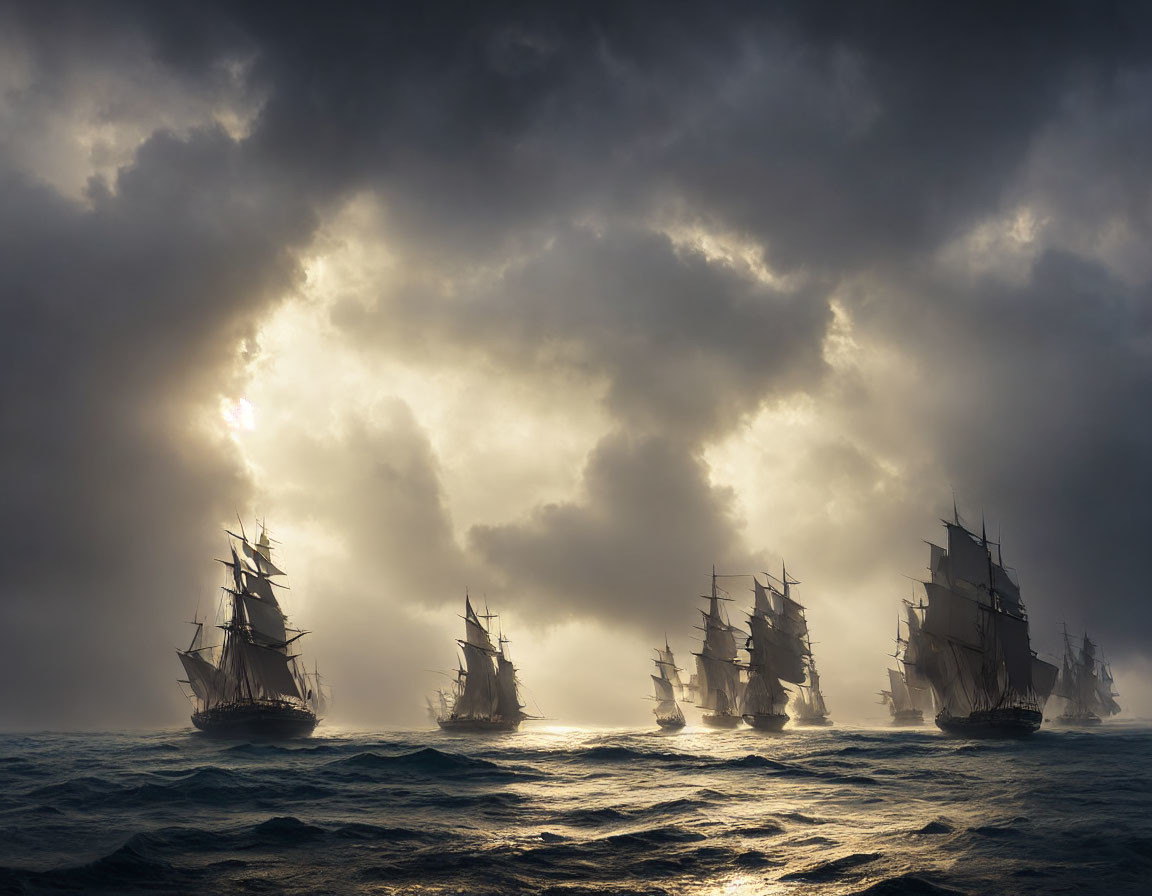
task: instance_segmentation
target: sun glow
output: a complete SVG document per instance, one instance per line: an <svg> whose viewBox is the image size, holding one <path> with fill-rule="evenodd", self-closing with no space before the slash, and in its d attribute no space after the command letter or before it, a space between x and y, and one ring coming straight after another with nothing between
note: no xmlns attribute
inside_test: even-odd
<svg viewBox="0 0 1152 896"><path fill-rule="evenodd" d="M232 399L223 396L220 403L220 413L229 428L232 432L251 431L255 429L254 407L246 398Z"/></svg>

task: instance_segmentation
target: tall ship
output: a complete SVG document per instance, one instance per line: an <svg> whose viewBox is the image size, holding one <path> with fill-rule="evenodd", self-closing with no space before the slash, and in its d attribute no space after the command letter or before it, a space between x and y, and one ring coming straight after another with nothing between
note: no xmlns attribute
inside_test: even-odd
<svg viewBox="0 0 1152 896"><path fill-rule="evenodd" d="M713 568L711 594L705 597L709 602L707 611L702 611L704 636L701 651L695 655L697 668L696 685L697 700L703 712L701 721L707 726L717 728L735 728L741 724L740 704L743 690L737 658L736 635L742 631L732 625L721 610L721 601L732 600L718 593L716 572Z"/></svg>
<svg viewBox="0 0 1152 896"><path fill-rule="evenodd" d="M1084 633L1079 649L1075 648L1066 628L1064 632L1064 657L1053 693L1064 700L1064 710L1056 720L1059 724L1072 725L1099 725L1104 718L1120 713L1121 708L1116 700L1117 695L1110 667L1102 659L1097 657L1097 645Z"/></svg>
<svg viewBox="0 0 1152 896"><path fill-rule="evenodd" d="M972 737L1026 736L1041 727L1043 706L1054 686L1057 668L1037 658L1030 647L1027 615L1018 584L1005 567L997 544L997 557L994 561L985 531L979 536L965 528L954 510L954 521L943 521L947 531L947 548L930 543L930 579L923 583L926 597L918 627L910 632L908 649L914 653L916 667L928 679L939 709L935 719L937 726L948 733Z"/></svg>
<svg viewBox="0 0 1152 896"><path fill-rule="evenodd" d="M801 583L789 579L786 568L782 568L782 593L773 596L773 603L779 607L776 625L803 642L804 648L801 658L807 681L797 683L797 691L793 699L794 724L804 726L832 726L828 710L821 688L804 607L791 597L791 586Z"/></svg>
<svg viewBox="0 0 1152 896"><path fill-rule="evenodd" d="M675 664L675 659L666 639L665 648L656 648L657 655L654 661L658 673L651 676L654 685L656 705L653 709L658 726L667 730L675 730L685 727L685 717L677 702L678 697L683 698L684 686L679 675L680 670Z"/></svg>
<svg viewBox="0 0 1152 896"><path fill-rule="evenodd" d="M222 588L221 615L227 618L219 627L223 632L221 645L206 645L203 622L194 620L195 632L188 648L177 652L188 678L180 680L191 688L194 710L191 719L195 727L211 735L252 738L274 738L310 735L327 706L328 698L317 671L309 673L299 661L298 642L307 633L290 627L274 590L281 586L274 580L285 575L272 560L272 548L266 527L261 523L259 537L254 545L242 534L228 532L231 559L220 561L230 572L228 583Z"/></svg>
<svg viewBox="0 0 1152 896"><path fill-rule="evenodd" d="M769 582L767 588L754 576L754 605L749 617L750 634L746 639L748 681L744 690L741 711L744 720L751 726L761 730L780 731L789 719L787 709L790 693L783 683L805 684L807 664L810 652L805 639L807 631L801 606ZM821 706L823 701L817 684L816 690ZM782 583L788 589L786 575Z"/></svg>
<svg viewBox="0 0 1152 896"><path fill-rule="evenodd" d="M524 713L519 697L519 683L507 650L508 640L498 633L497 644L493 645L488 624L497 616L486 613L481 621L466 594L465 613L465 639L457 641L464 655L464 664L460 666L451 693L439 692L439 711L436 720L441 729L452 731L477 732L508 732L517 730L521 722L532 717Z"/></svg>
<svg viewBox="0 0 1152 896"><path fill-rule="evenodd" d="M930 683L916 664L916 655L912 643L914 639L919 642L919 619L911 602L903 601L910 635L907 640L901 638L900 623L898 618L896 642L896 651L893 655L897 662L897 669L888 668L889 688L880 692L882 702L888 706L892 716L892 725L899 726L923 725L926 712L931 716L936 711Z"/></svg>

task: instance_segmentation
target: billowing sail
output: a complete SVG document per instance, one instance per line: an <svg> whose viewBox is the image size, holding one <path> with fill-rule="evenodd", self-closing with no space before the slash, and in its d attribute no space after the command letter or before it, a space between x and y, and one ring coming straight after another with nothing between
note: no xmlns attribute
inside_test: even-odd
<svg viewBox="0 0 1152 896"><path fill-rule="evenodd" d="M274 592L270 579L246 572L244 576L244 587L246 591L273 606L279 609L279 604Z"/></svg>
<svg viewBox="0 0 1152 896"><path fill-rule="evenodd" d="M1079 649L1075 651L1066 629L1064 635L1065 649L1061 667L1053 689L1054 693L1065 700L1066 707L1063 719L1074 721L1113 715L1121 710L1116 700L1111 673L1107 665L1097 659L1097 645L1085 634Z"/></svg>
<svg viewBox="0 0 1152 896"><path fill-rule="evenodd" d="M498 693L496 673L491 655L482 649L471 643L465 642L462 646L465 658L466 674L463 690L457 700L457 715L468 718L492 718L497 712Z"/></svg>
<svg viewBox="0 0 1152 896"><path fill-rule="evenodd" d="M513 665L505 656L502 650L497 655L497 688L498 692L497 713L501 718L520 718L522 706L519 702L515 669Z"/></svg>
<svg viewBox="0 0 1152 896"><path fill-rule="evenodd" d="M242 536L232 536L240 544L247 561L236 552L235 542L230 543L231 562L224 561L229 570L228 585L222 590L231 610L224 628L224 639L218 650L204 650L203 626L197 623L197 636L188 650L179 653L199 709L192 719L197 725L208 726L223 713L239 709L249 713L273 703L278 710L299 713L294 719L306 725L309 710L314 711L324 698L319 688L286 650L287 633L286 620L267 579L268 574L284 575L271 561L271 542L263 532L256 549ZM210 661L213 652L219 657L217 662ZM260 569L269 571L261 576Z"/></svg>
<svg viewBox="0 0 1152 896"><path fill-rule="evenodd" d="M699 704L703 709L721 713L730 713L737 707L739 670L732 660L723 659L702 653L697 655L697 664L700 687Z"/></svg>
<svg viewBox="0 0 1152 896"><path fill-rule="evenodd" d="M454 691L450 694L438 692L439 711L437 722L445 727L456 727L512 730L525 718L519 698L516 670L505 650L508 640L498 636L498 647L493 644L489 630L484 621L497 618L490 614L480 617L471 605L470 597L465 597L465 638L459 642L465 661L457 673Z"/></svg>
<svg viewBox="0 0 1152 896"><path fill-rule="evenodd" d="M219 690L218 672L215 666L196 653L180 652L179 656L188 677L188 682L197 698L206 705L212 702Z"/></svg>
<svg viewBox="0 0 1152 896"><path fill-rule="evenodd" d="M466 629L466 642L480 649L496 653L487 630L480 622L470 603L470 599L466 595L466 611L465 615Z"/></svg>
<svg viewBox="0 0 1152 896"><path fill-rule="evenodd" d="M656 661L660 668L661 675L671 683L677 699L683 699L685 694L685 686L680 675L680 669L676 666L675 659L666 639L665 647L657 650L658 657Z"/></svg>
<svg viewBox="0 0 1152 896"><path fill-rule="evenodd" d="M789 694L770 673L766 674L754 670L749 673L749 678L743 693L740 709L741 715L780 715L786 711Z"/></svg>
<svg viewBox="0 0 1152 896"><path fill-rule="evenodd" d="M261 599L245 593L242 597L245 613L255 640L261 644L282 646L286 640L285 619L279 608Z"/></svg>
<svg viewBox="0 0 1152 896"><path fill-rule="evenodd" d="M889 692L895 712L903 712L913 708L911 695L903 676L898 670L888 669L889 683Z"/></svg>
<svg viewBox="0 0 1152 896"><path fill-rule="evenodd" d="M737 655L736 635L740 630L733 627L721 611L714 573L708 612L702 612L705 632L701 652L696 655L697 675L699 687L698 701L701 708L716 715L727 716L734 715L739 704L742 687L739 668L735 663Z"/></svg>
<svg viewBox="0 0 1152 896"><path fill-rule="evenodd" d="M947 522L948 549L931 545L930 580L923 583L926 599L922 617L908 604L909 635L905 655L905 679L911 699L916 697L914 687L928 683L940 708L949 716L962 717L978 711L1019 709L1033 711L1040 708L1052 687L1056 669L1032 655L1026 617L1018 585L1001 563L993 561L986 538L974 535L958 523Z"/></svg>
<svg viewBox="0 0 1152 896"><path fill-rule="evenodd" d="M246 673L250 685L268 699L301 698L296 679L289 665L291 658L280 651L243 640L238 640Z"/></svg>
<svg viewBox="0 0 1152 896"><path fill-rule="evenodd" d="M770 665L773 673L779 679L797 684L803 684L807 681L803 660L806 650L805 645L796 637L771 627L767 619L755 615L750 618L751 639L749 665L754 668Z"/></svg>

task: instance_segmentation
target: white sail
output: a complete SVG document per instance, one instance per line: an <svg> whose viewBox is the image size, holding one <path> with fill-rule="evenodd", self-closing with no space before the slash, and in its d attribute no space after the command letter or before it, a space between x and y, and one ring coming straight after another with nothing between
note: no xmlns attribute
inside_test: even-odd
<svg viewBox="0 0 1152 896"><path fill-rule="evenodd" d="M656 661L660 668L662 676L668 679L671 684L678 699L683 699L685 691L685 686L680 675L680 669L676 666L673 654L666 641L664 649L657 648L658 659Z"/></svg>
<svg viewBox="0 0 1152 896"><path fill-rule="evenodd" d="M481 622L470 604L470 600L466 595L466 611L465 615L466 629L466 642L480 649L494 654L495 650L487 630Z"/></svg>
<svg viewBox="0 0 1152 896"><path fill-rule="evenodd" d="M251 563L253 569L266 576L281 575L286 574L259 550L250 545L246 538L240 536L241 546L244 554Z"/></svg>
<svg viewBox="0 0 1152 896"><path fill-rule="evenodd" d="M754 606L753 610L754 614L769 618L775 616L775 609L769 597L768 590L753 576L754 588Z"/></svg>
<svg viewBox="0 0 1152 896"><path fill-rule="evenodd" d="M675 695L672 684L667 679L660 676L653 675L651 676L654 686L656 700L660 702L675 702Z"/></svg>

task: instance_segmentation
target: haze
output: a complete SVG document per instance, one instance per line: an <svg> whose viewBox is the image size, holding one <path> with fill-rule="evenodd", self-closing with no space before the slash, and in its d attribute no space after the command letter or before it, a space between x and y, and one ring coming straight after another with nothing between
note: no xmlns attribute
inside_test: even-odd
<svg viewBox="0 0 1152 896"><path fill-rule="evenodd" d="M516 4L318 13L315 4L155 4L7 3L0 12L0 723L9 728L102 728L186 724L175 649L191 635L185 620L216 608L227 525L266 518L292 589L284 603L335 695L333 722L366 726L421 725L424 697L453 666L465 590L499 614L533 709L567 724L650 725L650 649L667 637L686 665L710 574L788 570L799 580L834 719L876 719L898 610L955 500L969 523L1003 540L1004 561L1018 570L1036 649L1051 658L1064 621L1102 643L1128 715L1150 712L1147 542L1152 523L1151 107L1149 8L1140 4L805 4Z"/></svg>

